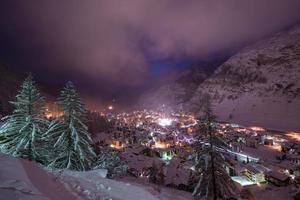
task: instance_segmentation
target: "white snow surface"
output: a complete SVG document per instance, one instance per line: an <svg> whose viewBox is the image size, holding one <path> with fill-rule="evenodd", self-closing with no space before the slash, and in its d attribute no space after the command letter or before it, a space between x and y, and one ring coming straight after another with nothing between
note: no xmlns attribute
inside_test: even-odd
<svg viewBox="0 0 300 200"><path fill-rule="evenodd" d="M161 187L147 183L138 183L137 179L118 181L105 178L106 174L106 170L101 169L83 172L78 172L66 170L59 170L52 172L46 170L34 162L16 158L0 153L0 200L13 200L17 199L24 200L79 200L83 199L100 200L166 200L170 199L175 200L179 200L192 199L192 195L187 192L180 191L170 188Z"/></svg>
<svg viewBox="0 0 300 200"><path fill-rule="evenodd" d="M111 199L116 200L170 200L168 199L177 200L181 200L192 199L191 193L181 191L177 191L171 188L161 187L157 185L153 185L148 183L138 183L138 180L134 178L123 179L120 181L104 178L101 168L100 170L96 170L84 172L79 172L65 171L59 176L61 181L63 182L67 188L73 189L78 196L77 199L92 199L90 200L99 199L103 199L107 200Z"/></svg>
<svg viewBox="0 0 300 200"><path fill-rule="evenodd" d="M35 200L60 199L69 200L74 199L74 196L64 188L64 186L60 182L56 180L55 176L45 171L38 165L26 160L16 158L0 153L0 200Z"/></svg>

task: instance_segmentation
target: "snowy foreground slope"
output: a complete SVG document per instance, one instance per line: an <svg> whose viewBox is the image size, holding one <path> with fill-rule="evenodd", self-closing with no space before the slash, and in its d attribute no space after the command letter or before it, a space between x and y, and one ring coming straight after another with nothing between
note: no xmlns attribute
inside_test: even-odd
<svg viewBox="0 0 300 200"><path fill-rule="evenodd" d="M273 129L282 130L291 130L300 131L300 33L300 26L297 26L287 31L279 33L268 39L260 42L241 51L220 66L211 77L203 82L196 91L195 94L186 106L193 111L199 109L199 104L204 93L209 93L213 98L214 107L215 113L220 120L230 121L246 125L258 125Z"/></svg>
<svg viewBox="0 0 300 200"><path fill-rule="evenodd" d="M0 200L13 200L17 199L24 200L44 200L48 199L59 200L87 199L100 200L104 199L123 200L165 200L169 199L176 200L192 199L191 194L167 188L158 189L150 184L135 183L134 181L128 181L124 182L103 178L105 175L105 170L97 170L86 172L58 171L51 173L46 171L36 164L26 160L14 158L8 155L0 154Z"/></svg>
<svg viewBox="0 0 300 200"><path fill-rule="evenodd" d="M68 200L75 199L73 195L65 189L61 182L57 182L55 176L48 173L36 164L34 164L26 160L14 158L10 156L6 155L0 153L0 200L30 199L33 200L56 199L64 199Z"/></svg>

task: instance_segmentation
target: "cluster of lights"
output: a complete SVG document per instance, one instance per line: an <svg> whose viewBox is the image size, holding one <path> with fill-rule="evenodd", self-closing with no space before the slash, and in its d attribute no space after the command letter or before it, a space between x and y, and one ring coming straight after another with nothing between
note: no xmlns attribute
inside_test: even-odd
<svg viewBox="0 0 300 200"><path fill-rule="evenodd" d="M156 141L153 147L154 148L161 149L165 149L170 147L170 144L165 142Z"/></svg>
<svg viewBox="0 0 300 200"><path fill-rule="evenodd" d="M167 161L168 161L172 160L173 156L167 153L168 152L163 152L162 159L162 160Z"/></svg>
<svg viewBox="0 0 300 200"><path fill-rule="evenodd" d="M177 143L182 143L183 142L191 144L195 142L195 139L192 137L183 136L178 138L177 139Z"/></svg>
<svg viewBox="0 0 300 200"><path fill-rule="evenodd" d="M173 121L172 119L168 118L159 118L157 121L157 122L159 125L164 127L172 125Z"/></svg>
<svg viewBox="0 0 300 200"><path fill-rule="evenodd" d="M64 115L64 112L50 109L49 109L47 106L46 111L44 116L48 119L54 118L58 118Z"/></svg>
<svg viewBox="0 0 300 200"><path fill-rule="evenodd" d="M300 141L300 133L294 132L288 132L286 135L292 139L297 140L295 141Z"/></svg>
<svg viewBox="0 0 300 200"><path fill-rule="evenodd" d="M115 149L121 149L125 146L119 142L121 141L117 141L113 140L110 146L111 147Z"/></svg>
<svg viewBox="0 0 300 200"><path fill-rule="evenodd" d="M250 130L259 132L263 132L266 130L264 128L255 126L251 126L253 127L249 127Z"/></svg>
<svg viewBox="0 0 300 200"><path fill-rule="evenodd" d="M275 151L281 152L282 150L282 149L281 145L277 144L273 144L275 145L267 145L267 147Z"/></svg>

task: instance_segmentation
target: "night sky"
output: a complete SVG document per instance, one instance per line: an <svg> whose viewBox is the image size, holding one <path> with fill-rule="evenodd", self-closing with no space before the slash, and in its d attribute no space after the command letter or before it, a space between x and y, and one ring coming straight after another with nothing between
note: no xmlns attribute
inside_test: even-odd
<svg viewBox="0 0 300 200"><path fill-rule="evenodd" d="M55 87L64 84L68 79L74 81L80 89L81 93L90 106L103 105L115 98L121 106L133 104L141 93L155 84L162 83L171 74L175 74L187 68L196 61L207 60L213 61L225 56L229 56L244 46L292 25L300 21L300 0L294 0L205 0L192 0L188 1L176 0L131 0L125 1L109 0L69 1L65 0L55 1L35 1L1 0L0 5L0 62L6 64L16 71L33 72L38 80L44 84Z"/></svg>

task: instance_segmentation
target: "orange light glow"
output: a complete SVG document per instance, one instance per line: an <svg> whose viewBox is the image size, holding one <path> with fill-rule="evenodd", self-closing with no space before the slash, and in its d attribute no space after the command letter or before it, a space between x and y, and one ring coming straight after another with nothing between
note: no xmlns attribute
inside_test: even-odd
<svg viewBox="0 0 300 200"><path fill-rule="evenodd" d="M157 141L157 143L156 141L154 146L152 147L157 148L163 149L171 147L170 146L170 144L169 143Z"/></svg>
<svg viewBox="0 0 300 200"><path fill-rule="evenodd" d="M267 145L267 147L275 151L281 152L282 150L282 149L281 145L276 144L274 145Z"/></svg>
<svg viewBox="0 0 300 200"><path fill-rule="evenodd" d="M62 111L61 110L55 103L47 103L46 106L45 112L44 116L48 119L53 119L58 118L64 115L64 112Z"/></svg>
<svg viewBox="0 0 300 200"><path fill-rule="evenodd" d="M220 124L220 126L223 130L224 129L227 127L226 124Z"/></svg>
<svg viewBox="0 0 300 200"><path fill-rule="evenodd" d="M48 119L52 119L57 118L63 116L63 112L47 112L45 115L46 118Z"/></svg>
<svg viewBox="0 0 300 200"><path fill-rule="evenodd" d="M265 131L265 129L261 127L253 126L248 128L252 130L252 131L256 131L261 132Z"/></svg>
<svg viewBox="0 0 300 200"><path fill-rule="evenodd" d="M114 140L113 140L110 146L111 147L116 149L120 149L124 147L124 146L120 141Z"/></svg>
<svg viewBox="0 0 300 200"><path fill-rule="evenodd" d="M300 133L294 132L288 132L286 135L292 139L297 140L295 141L300 141Z"/></svg>
<svg viewBox="0 0 300 200"><path fill-rule="evenodd" d="M187 133L192 133L193 131L194 130L190 127L188 128L187 129Z"/></svg>

